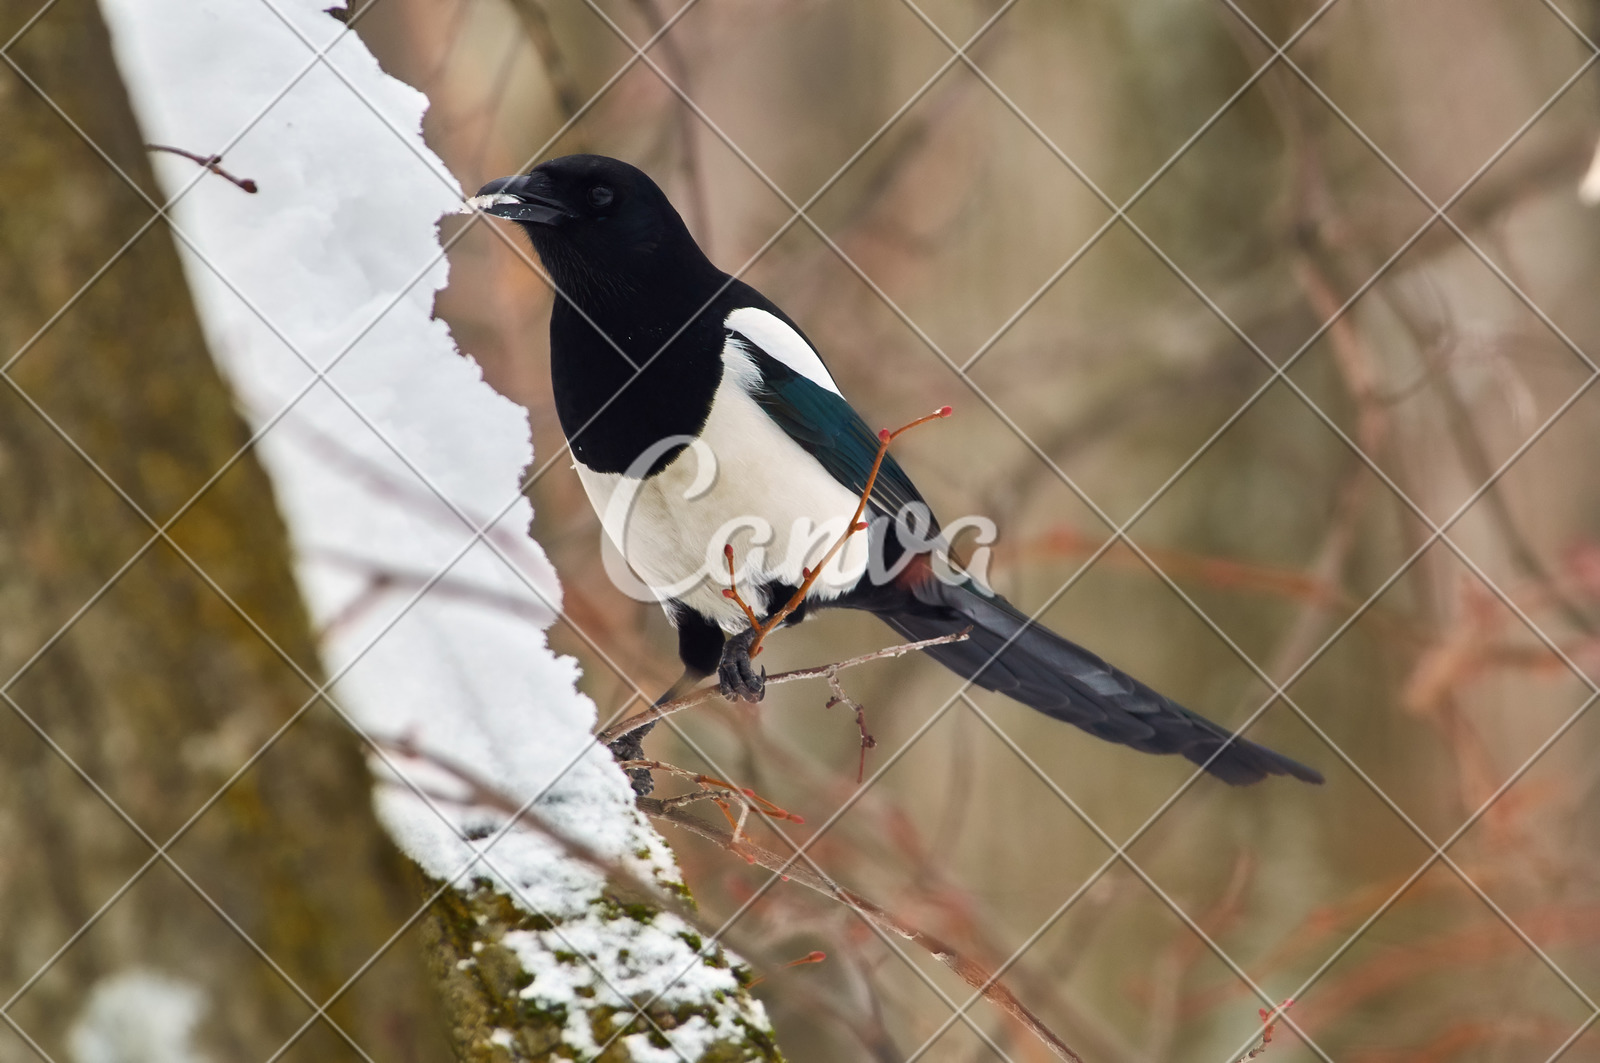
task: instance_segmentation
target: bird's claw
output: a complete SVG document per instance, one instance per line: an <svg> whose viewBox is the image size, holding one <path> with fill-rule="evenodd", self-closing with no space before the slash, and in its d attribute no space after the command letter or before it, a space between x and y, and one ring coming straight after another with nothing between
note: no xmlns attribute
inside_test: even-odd
<svg viewBox="0 0 1600 1063"><path fill-rule="evenodd" d="M644 759L642 743L644 737L655 724L650 723L619 738L610 744L608 748L616 760L622 763ZM626 770L633 790L637 796L649 796L653 791L653 778L649 768L638 768Z"/></svg>
<svg viewBox="0 0 1600 1063"><path fill-rule="evenodd" d="M718 670L719 689L722 696L730 700L741 700L758 703L764 696L766 672L764 668L757 670L750 658L750 648L758 633L753 627L728 640L724 647Z"/></svg>

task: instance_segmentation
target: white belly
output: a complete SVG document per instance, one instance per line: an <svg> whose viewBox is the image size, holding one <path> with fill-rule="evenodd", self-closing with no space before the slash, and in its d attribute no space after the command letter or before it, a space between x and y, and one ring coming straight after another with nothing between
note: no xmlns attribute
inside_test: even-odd
<svg viewBox="0 0 1600 1063"><path fill-rule="evenodd" d="M578 464L579 475L608 535L630 567L659 600L678 599L732 632L748 626L741 608L721 592L730 585L724 547L731 544L739 594L761 615L784 603L763 601L756 587L771 580L797 585L803 580L801 569L815 566L845 530L859 500L778 427L746 392L748 377L742 372L727 372L700 437L660 473L642 480L621 474L593 472ZM812 587L810 598L833 598L855 586L867 568L868 538L864 531L851 537Z"/></svg>

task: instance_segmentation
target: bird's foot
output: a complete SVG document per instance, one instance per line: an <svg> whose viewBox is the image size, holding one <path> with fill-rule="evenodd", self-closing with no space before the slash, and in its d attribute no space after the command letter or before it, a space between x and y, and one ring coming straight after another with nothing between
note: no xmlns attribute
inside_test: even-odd
<svg viewBox="0 0 1600 1063"><path fill-rule="evenodd" d="M719 688L723 698L753 702L761 701L764 695L766 672L764 668L757 671L751 660L750 648L759 633L752 627L731 638L725 643L718 669Z"/></svg>
<svg viewBox="0 0 1600 1063"><path fill-rule="evenodd" d="M617 761L623 763L644 759L642 744L643 738L655 724L651 723L620 737L609 745L609 750ZM637 796L649 796L653 791L653 779L650 769L645 768L626 769L633 790Z"/></svg>

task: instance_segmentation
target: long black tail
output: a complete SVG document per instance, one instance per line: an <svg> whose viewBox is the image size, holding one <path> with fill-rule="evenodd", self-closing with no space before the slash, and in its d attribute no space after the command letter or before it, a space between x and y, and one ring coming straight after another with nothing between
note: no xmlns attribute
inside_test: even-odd
<svg viewBox="0 0 1600 1063"><path fill-rule="evenodd" d="M1232 737L1229 730L1185 708L1039 624L1024 627L1028 618L1003 598L982 593L970 584L949 584L929 575L908 587L912 595L873 596L877 600L860 602L908 639L922 640L971 628L969 639L924 650L943 665L984 689L1002 693L1045 714L1074 725L1102 739L1151 753L1182 755L1229 784L1246 786L1270 775L1288 775L1312 783L1324 782L1320 773L1258 744Z"/></svg>

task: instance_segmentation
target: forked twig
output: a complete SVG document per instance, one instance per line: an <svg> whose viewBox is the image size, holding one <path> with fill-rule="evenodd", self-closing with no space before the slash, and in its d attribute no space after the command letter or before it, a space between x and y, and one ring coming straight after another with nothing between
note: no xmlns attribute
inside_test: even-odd
<svg viewBox="0 0 1600 1063"><path fill-rule="evenodd" d="M824 707L830 708L836 705L845 705L853 710L860 735L860 752L857 785L864 781L865 760L867 751L876 746L876 740L867 730L865 719L865 709L863 705L851 697L844 691L836 672L829 672L826 677L832 695Z"/></svg>
<svg viewBox="0 0 1600 1063"><path fill-rule="evenodd" d="M892 646L831 664L801 668L769 676L764 680L768 686L797 680L835 675L841 670L880 659L887 659L939 645L963 641L969 637L970 629L920 641ZM711 685L698 689L629 717L599 733L597 737L600 744L609 745L618 739L649 724L720 695L719 686Z"/></svg>
<svg viewBox="0 0 1600 1063"><path fill-rule="evenodd" d="M663 806L670 809L682 807L700 800L710 800L719 807L729 822L735 839L745 838L744 825L751 810L772 819L786 820L799 824L806 822L802 816L788 811L749 788L741 787L716 777L694 772L656 760L639 759L626 761L619 764L624 770L641 769L664 772L686 779L698 788L694 791L662 800ZM739 804L741 811L736 821L728 806L729 801Z"/></svg>

